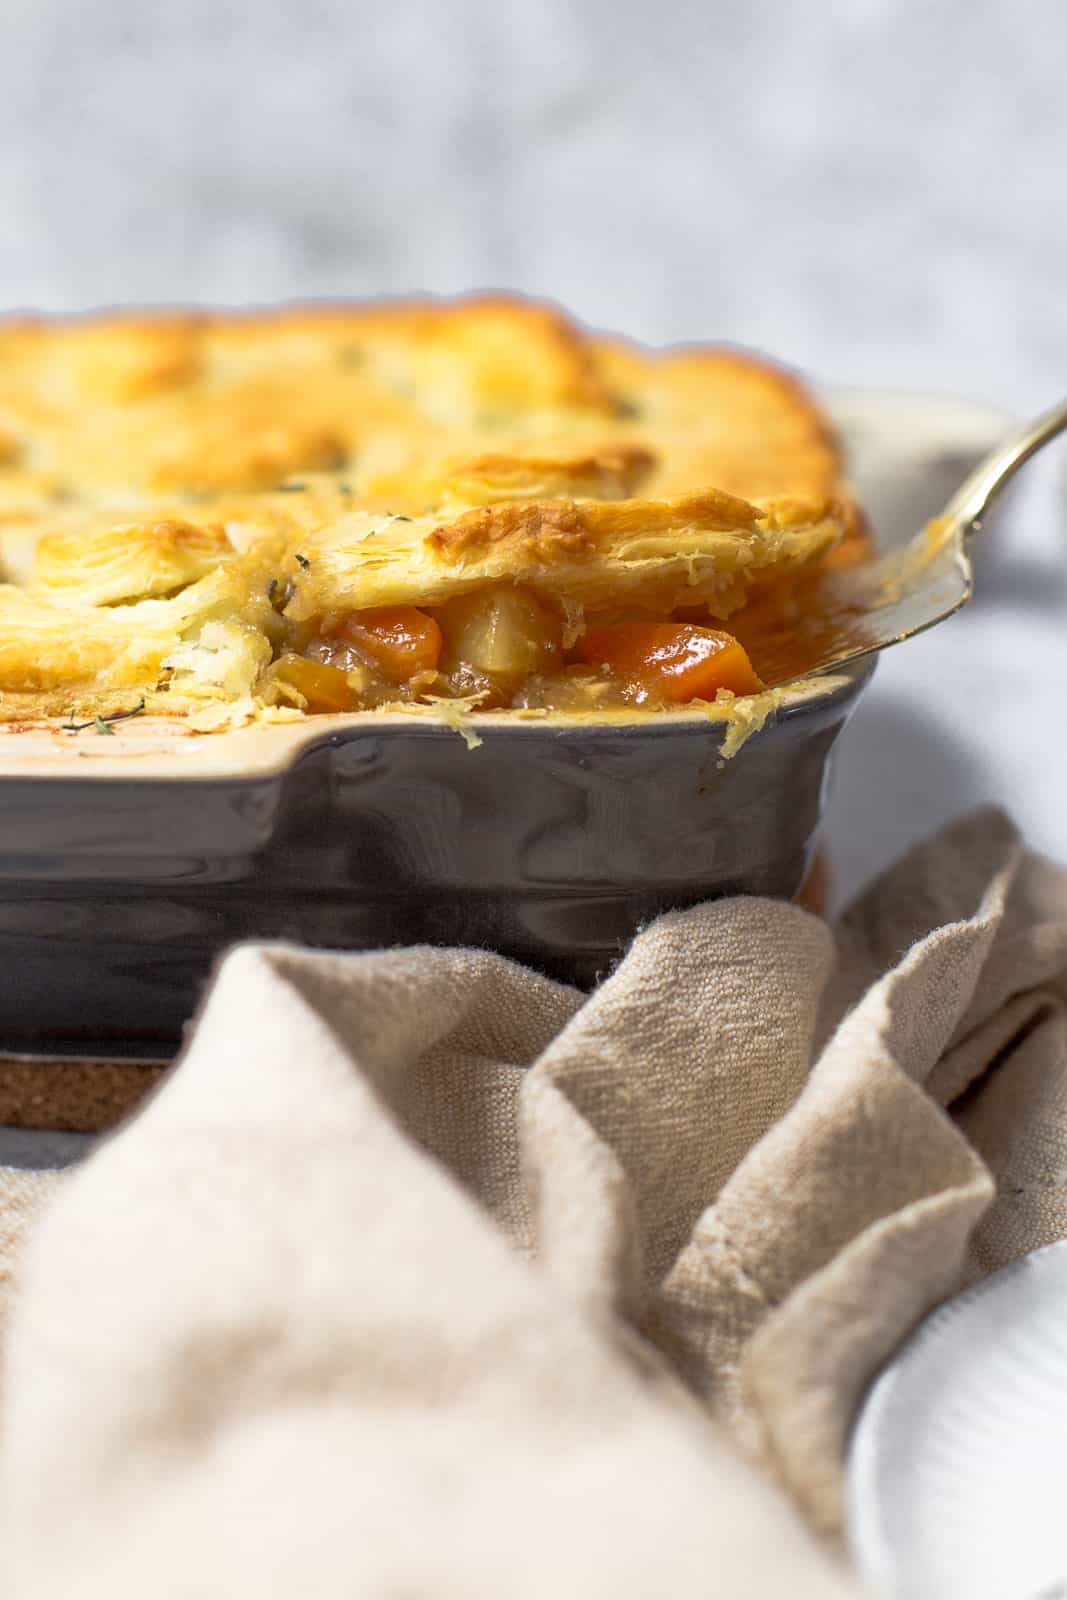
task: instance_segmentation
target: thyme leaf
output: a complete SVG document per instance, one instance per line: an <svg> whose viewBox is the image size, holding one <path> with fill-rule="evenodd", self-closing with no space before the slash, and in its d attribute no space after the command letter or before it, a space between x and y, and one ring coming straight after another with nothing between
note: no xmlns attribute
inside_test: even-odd
<svg viewBox="0 0 1067 1600"><path fill-rule="evenodd" d="M61 725L64 731L78 733L93 727L97 734L113 735L113 724L136 716L144 711L146 706L143 696L138 704L130 709L109 714L105 716L98 715L85 721L79 722L74 721L74 708L71 709L68 722Z"/></svg>

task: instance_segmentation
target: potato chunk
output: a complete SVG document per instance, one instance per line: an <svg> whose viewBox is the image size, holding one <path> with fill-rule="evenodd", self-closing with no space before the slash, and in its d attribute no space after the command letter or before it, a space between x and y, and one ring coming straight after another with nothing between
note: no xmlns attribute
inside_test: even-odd
<svg viewBox="0 0 1067 1600"><path fill-rule="evenodd" d="M541 603L532 591L512 584L501 584L459 596L439 608L437 615L445 641L444 670L467 671L485 680L498 696L509 698L531 674L557 671L562 661L562 620Z"/></svg>

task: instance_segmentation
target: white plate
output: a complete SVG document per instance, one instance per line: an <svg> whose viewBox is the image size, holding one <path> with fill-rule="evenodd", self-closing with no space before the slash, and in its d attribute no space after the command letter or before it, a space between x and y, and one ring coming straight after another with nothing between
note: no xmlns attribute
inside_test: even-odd
<svg viewBox="0 0 1067 1600"><path fill-rule="evenodd" d="M849 1540L862 1575L875 1594L898 1600L1040 1600L1067 1597L1067 1242L1060 1242L1018 1261L947 1303L925 1321L874 1384L854 1430L849 1463Z"/></svg>

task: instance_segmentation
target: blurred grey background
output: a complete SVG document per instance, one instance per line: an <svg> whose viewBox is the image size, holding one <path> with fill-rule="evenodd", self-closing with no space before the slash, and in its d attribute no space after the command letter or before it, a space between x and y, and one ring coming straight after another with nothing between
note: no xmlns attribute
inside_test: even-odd
<svg viewBox="0 0 1067 1600"><path fill-rule="evenodd" d="M658 340L724 335L768 350L830 380L950 387L1026 408L1057 392L1066 360L1067 9L1061 0L835 0L376 0L182 0L3 0L0 12L0 304L59 308L128 300L252 300L498 285L554 296L586 319Z"/></svg>
<svg viewBox="0 0 1067 1600"><path fill-rule="evenodd" d="M655 340L726 338L772 352L822 382L954 392L1020 415L1067 391L1067 9L1062 0L836 0L535 0L290 0L183 0L0 0L0 306L65 309L128 301L249 301L499 286L555 297L585 320ZM1067 768L1065 539L1059 491L1045 471L988 544L973 612L885 659L869 701L847 737L831 820L843 893L918 834L981 799L1008 803L1039 846L1067 856Z"/></svg>

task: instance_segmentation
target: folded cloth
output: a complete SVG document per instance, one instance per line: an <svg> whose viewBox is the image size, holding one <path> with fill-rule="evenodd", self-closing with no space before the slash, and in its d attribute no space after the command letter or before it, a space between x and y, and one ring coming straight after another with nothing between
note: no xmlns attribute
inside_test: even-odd
<svg viewBox="0 0 1067 1600"><path fill-rule="evenodd" d="M818 1530L839 1527L845 1432L866 1382L918 1317L964 1282L1067 1232L1067 871L1026 854L1004 817L986 811L948 830L877 882L833 928L791 905L741 898L664 916L640 934L614 974L589 998L485 952L420 948L355 956L246 945L224 960L185 1055L148 1105L75 1172L50 1180L10 1174L2 1205L9 1306L0 1437L1 1543L14 1596L608 1596L832 1596L856 1592L832 1555L788 1508L784 1488Z"/></svg>

